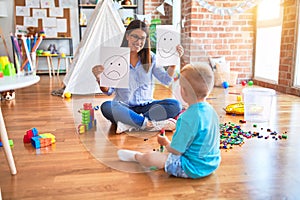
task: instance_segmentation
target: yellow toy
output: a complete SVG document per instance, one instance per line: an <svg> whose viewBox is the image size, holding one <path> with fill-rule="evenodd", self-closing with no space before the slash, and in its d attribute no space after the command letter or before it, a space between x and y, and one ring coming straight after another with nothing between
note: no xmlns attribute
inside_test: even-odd
<svg viewBox="0 0 300 200"><path fill-rule="evenodd" d="M242 102L237 102L239 103L230 104L225 108L226 114L230 114L243 115L244 113L244 103Z"/></svg>
<svg viewBox="0 0 300 200"><path fill-rule="evenodd" d="M65 98L71 98L71 96L72 96L70 92L67 92L64 94Z"/></svg>

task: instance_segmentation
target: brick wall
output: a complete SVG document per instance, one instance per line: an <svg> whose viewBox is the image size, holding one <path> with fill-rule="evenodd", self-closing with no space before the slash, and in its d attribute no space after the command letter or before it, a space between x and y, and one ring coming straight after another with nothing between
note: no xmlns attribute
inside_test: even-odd
<svg viewBox="0 0 300 200"><path fill-rule="evenodd" d="M229 63L232 71L239 72L239 79L252 79L252 73L254 45L255 21L254 9L248 10L247 12L230 16L224 16L216 15L208 11L204 8L200 6L196 0L191 1L182 1L182 16L185 16L184 28L182 29L183 43L186 50L185 61L193 63L198 62L208 61L208 57L221 56L225 56L226 61ZM211 5L221 7L232 7L237 5L241 1L233 1L226 0L222 1L217 1L217 3L212 2Z"/></svg>
<svg viewBox="0 0 300 200"><path fill-rule="evenodd" d="M165 15L166 16L164 16L157 11L156 8L160 6L164 1L165 0L144 0L144 14L148 14L151 13L152 17L152 19L157 18L161 19L162 23L163 24L167 25L172 24L172 6L168 5L169 4L164 3Z"/></svg>
<svg viewBox="0 0 300 200"><path fill-rule="evenodd" d="M183 0L181 14L184 18L184 26L182 29L182 44L185 49L185 54L183 58L187 63L193 63L205 61L208 62L208 56L224 56L230 65L231 70L239 72L239 81L243 79L253 79L254 58L255 52L256 8L251 9L246 12L229 16L222 16L213 14L200 6L196 0ZM281 92L300 96L300 89L293 87L294 76L296 55L297 33L297 0L285 0L284 7L284 15L281 46L281 53L279 75L279 84L273 84L257 80L253 80L255 84L274 89ZM232 7L240 3L244 1L240 0L216 0L214 1L207 1L212 5L220 7ZM152 12L164 1L162 0L145 0L145 14ZM164 24L171 24L171 14L172 10L171 6L165 6L167 15L162 17L158 12L154 12L156 17L160 17Z"/></svg>
<svg viewBox="0 0 300 200"><path fill-rule="evenodd" d="M208 62L208 56L224 56L230 65L232 71L240 72L238 77L241 79L251 79L252 77L253 54L254 48L254 33L255 29L253 9L241 14L232 16L224 16L216 15L208 11L199 5L199 3L195 0L190 1L184 0L182 3L182 11L181 15L184 16L184 26L181 33L182 37L182 44L185 49L185 54L183 58L186 63ZM166 4L165 5L166 16L163 16L155 10L164 0L145 0L145 14L152 13L155 18L161 18L163 24L172 24L172 7ZM236 6L240 1L234 1L235 3L231 0L226 0L222 1L218 1L218 4L211 3L212 5L222 7L229 7Z"/></svg>

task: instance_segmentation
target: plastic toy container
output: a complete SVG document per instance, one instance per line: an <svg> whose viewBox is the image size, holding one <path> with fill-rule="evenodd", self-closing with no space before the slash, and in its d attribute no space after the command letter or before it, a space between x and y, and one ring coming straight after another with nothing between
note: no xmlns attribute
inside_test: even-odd
<svg viewBox="0 0 300 200"><path fill-rule="evenodd" d="M246 88L241 92L243 92L244 106L244 118L246 121L259 122L266 122L270 120L270 118L272 110L272 106L274 99L276 93L275 90L266 88Z"/></svg>

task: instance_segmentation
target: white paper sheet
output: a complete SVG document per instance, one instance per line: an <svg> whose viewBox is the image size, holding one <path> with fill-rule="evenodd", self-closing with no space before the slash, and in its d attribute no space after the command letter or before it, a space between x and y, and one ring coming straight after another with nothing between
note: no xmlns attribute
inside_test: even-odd
<svg viewBox="0 0 300 200"><path fill-rule="evenodd" d="M59 0L59 7L66 8L76 7L75 6L74 4L76 3L76 1L68 0Z"/></svg>
<svg viewBox="0 0 300 200"><path fill-rule="evenodd" d="M16 16L30 16L30 8L28 7L20 6L16 6Z"/></svg>
<svg viewBox="0 0 300 200"><path fill-rule="evenodd" d="M47 10L45 9L32 9L33 15L31 15L35 18L43 18L47 17Z"/></svg>
<svg viewBox="0 0 300 200"><path fill-rule="evenodd" d="M64 14L63 9L64 8L54 7L56 8L51 8L49 9L50 13L50 17L63 17Z"/></svg>
<svg viewBox="0 0 300 200"><path fill-rule="evenodd" d="M23 21L23 25L29 27L30 26L34 27L38 27L38 19L37 18L29 17L24 17Z"/></svg>
<svg viewBox="0 0 300 200"><path fill-rule="evenodd" d="M100 77L100 85L106 87L127 88L129 87L129 71L130 59L129 61L130 55L130 48L118 47L101 47L100 52L100 63L104 66L104 70Z"/></svg>
<svg viewBox="0 0 300 200"><path fill-rule="evenodd" d="M40 0L41 4L41 8L51 8L55 7L55 3L54 0Z"/></svg>
<svg viewBox="0 0 300 200"><path fill-rule="evenodd" d="M176 49L176 46L180 44L180 35L178 31L176 31L175 27L171 25L157 25L156 28L157 39L156 50L156 54L157 64L160 66L179 65L180 63L180 58Z"/></svg>
<svg viewBox="0 0 300 200"><path fill-rule="evenodd" d="M67 32L67 20L65 19L57 19L57 32Z"/></svg>
<svg viewBox="0 0 300 200"><path fill-rule="evenodd" d="M25 36L28 32L28 31L26 26L16 25L16 34L19 34L17 35L22 34L20 35L25 34Z"/></svg>
<svg viewBox="0 0 300 200"><path fill-rule="evenodd" d="M42 23L43 21L43 27L56 27L57 25L57 19L55 18L43 18Z"/></svg>
<svg viewBox="0 0 300 200"><path fill-rule="evenodd" d="M47 37L57 37L57 31L55 26L55 28L51 27L45 27L43 28Z"/></svg>
<svg viewBox="0 0 300 200"><path fill-rule="evenodd" d="M40 0L26 0L25 3L26 7L35 8L40 8Z"/></svg>

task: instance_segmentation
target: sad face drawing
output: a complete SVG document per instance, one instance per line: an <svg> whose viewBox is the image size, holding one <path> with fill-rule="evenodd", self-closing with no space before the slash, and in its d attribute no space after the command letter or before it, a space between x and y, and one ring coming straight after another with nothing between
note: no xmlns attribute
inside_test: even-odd
<svg viewBox="0 0 300 200"><path fill-rule="evenodd" d="M115 55L106 59L103 66L104 66L104 70L103 74L106 78L114 81L121 80L128 72L128 63L124 57L119 55Z"/></svg>

